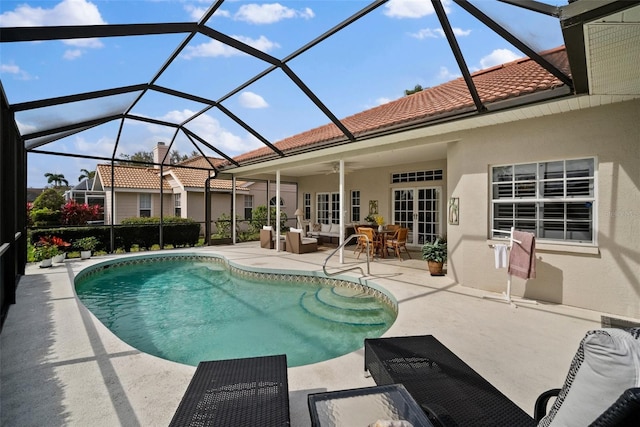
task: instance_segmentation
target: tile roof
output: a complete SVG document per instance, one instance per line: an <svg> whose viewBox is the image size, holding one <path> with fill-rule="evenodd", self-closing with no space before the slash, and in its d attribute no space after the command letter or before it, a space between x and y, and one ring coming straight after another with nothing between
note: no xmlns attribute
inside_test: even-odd
<svg viewBox="0 0 640 427"><path fill-rule="evenodd" d="M454 112L475 111L475 105L464 80L461 76L456 79L359 113L342 119L342 123L356 136L397 126L429 121ZM533 60L529 58L522 58L511 62L473 73L472 78L482 102L487 104L560 87L563 83ZM331 123L287 138L274 144L278 148L284 152L343 139L345 135L332 123ZM561 46L543 53L542 56L566 74L570 73L568 60L565 47ZM234 157L237 163L275 155L269 147L263 147Z"/></svg>
<svg viewBox="0 0 640 427"><path fill-rule="evenodd" d="M114 175L116 183L115 188L148 189L160 190L158 181L159 169L151 167L132 166L114 165ZM192 169L187 169L168 166L163 171L172 173L175 177L184 187L195 188L204 188L204 183L209 174L208 170ZM111 187L111 179L110 164L100 164L96 166L104 187ZM200 156L179 163L180 166L207 168L211 167L209 163L204 157ZM227 180L213 179L210 184L212 190L231 191L232 187L232 180ZM245 181L236 181L236 191L248 191ZM225 159L213 158L208 160L216 166L220 164ZM163 182L163 190L171 191L171 186L166 179Z"/></svg>

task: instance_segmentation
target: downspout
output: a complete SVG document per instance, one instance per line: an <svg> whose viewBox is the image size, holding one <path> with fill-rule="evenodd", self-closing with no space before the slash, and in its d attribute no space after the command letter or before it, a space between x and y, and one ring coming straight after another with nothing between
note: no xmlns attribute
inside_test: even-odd
<svg viewBox="0 0 640 427"><path fill-rule="evenodd" d="M159 183L160 187L160 221L159 238L160 250L164 249L163 238L163 219L164 215L163 208L164 204L163 200L164 196L163 189L163 172L164 158L163 158L160 165Z"/></svg>
<svg viewBox="0 0 640 427"><path fill-rule="evenodd" d="M279 236L281 235L280 222L280 207L279 203L280 199L280 171L279 168L276 172L276 198L275 202L276 208L276 240L275 238L276 246L276 251L279 252L280 250L280 240Z"/></svg>
<svg viewBox="0 0 640 427"><path fill-rule="evenodd" d="M343 245L345 236L344 219L345 214L344 209L345 204L344 201L345 176L344 171L344 159L340 159L339 164L339 212L340 210L339 225L340 228L339 235L340 250L339 255L339 262L344 265L344 245Z"/></svg>

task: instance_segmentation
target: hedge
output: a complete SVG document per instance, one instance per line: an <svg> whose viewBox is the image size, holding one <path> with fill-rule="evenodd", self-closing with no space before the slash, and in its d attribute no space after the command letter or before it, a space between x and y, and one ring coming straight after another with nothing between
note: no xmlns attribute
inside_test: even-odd
<svg viewBox="0 0 640 427"><path fill-rule="evenodd" d="M90 227L75 227L36 229L31 230L30 241L33 243L38 242L41 236L56 236L72 244L77 240L84 237L94 236L99 240L96 251L107 251L110 245L110 226L92 226ZM160 243L160 231L159 224L136 224L134 225L118 225L114 227L115 241L115 247L129 252L132 246L136 245L149 249L154 245ZM181 222L163 223L163 244L178 247L194 246L199 242L200 226L197 222ZM72 245L70 250L75 250Z"/></svg>

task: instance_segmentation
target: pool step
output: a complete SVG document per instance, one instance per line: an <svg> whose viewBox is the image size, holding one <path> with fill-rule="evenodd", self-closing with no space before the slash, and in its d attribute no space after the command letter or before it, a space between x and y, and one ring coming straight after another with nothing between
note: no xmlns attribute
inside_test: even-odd
<svg viewBox="0 0 640 427"><path fill-rule="evenodd" d="M380 302L374 297L361 291L344 287L323 287L315 293L317 299L323 304L340 309L354 309L359 310L374 309L379 310L380 306Z"/></svg>
<svg viewBox="0 0 640 427"><path fill-rule="evenodd" d="M324 320L336 323L357 326L382 326L386 324L385 319L384 310L378 305L374 308L370 297L353 296L351 297L333 294L329 288L322 288L314 293L304 292L300 299L300 305L305 311L311 315ZM330 303L324 302L331 299Z"/></svg>

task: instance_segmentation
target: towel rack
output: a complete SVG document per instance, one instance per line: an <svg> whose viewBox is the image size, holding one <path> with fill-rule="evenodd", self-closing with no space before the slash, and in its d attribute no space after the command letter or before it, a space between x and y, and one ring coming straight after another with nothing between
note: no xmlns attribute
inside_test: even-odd
<svg viewBox="0 0 640 427"><path fill-rule="evenodd" d="M510 256L507 259L507 291L502 293L501 297L486 295L482 298L493 299L500 301L508 303L515 308L517 308L516 302L521 303L533 304L537 304L537 301L511 297L511 273L509 272ZM510 250L514 242L519 244L523 243L518 240L513 238L513 234L516 228L511 227L510 231L499 230L497 229L492 229L492 232L499 233L509 234L509 239L508 250ZM495 245L490 244L489 247L495 248Z"/></svg>

